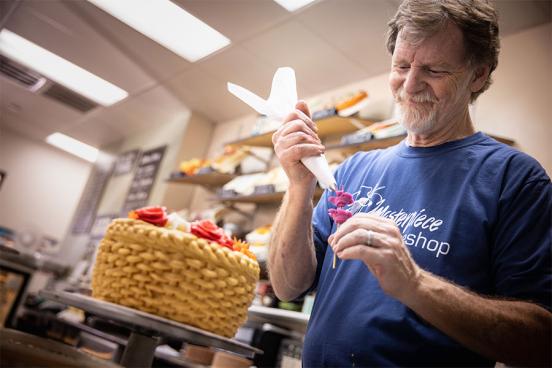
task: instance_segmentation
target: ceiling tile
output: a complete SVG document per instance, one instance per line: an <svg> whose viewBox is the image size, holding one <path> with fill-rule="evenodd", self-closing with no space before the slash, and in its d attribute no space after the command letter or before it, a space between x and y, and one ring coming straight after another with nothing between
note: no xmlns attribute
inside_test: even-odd
<svg viewBox="0 0 552 368"><path fill-rule="evenodd" d="M389 69L390 57L385 48L385 36L387 29L387 23L395 13L397 8L396 4L387 0L373 0L369 1L361 0L322 1L318 6L308 8L298 20L316 34L322 38L365 71L368 77L383 73Z"/></svg>
<svg viewBox="0 0 552 368"><path fill-rule="evenodd" d="M117 124L107 123L97 118L93 117L62 130L61 132L72 137L95 147L100 148L123 139L128 134L115 125Z"/></svg>
<svg viewBox="0 0 552 368"><path fill-rule="evenodd" d="M166 79L172 75L189 67L193 64L129 26L90 3L86 1L67 1L63 3L73 12L80 17L99 34L106 38L120 51L137 65L143 73L158 81Z"/></svg>
<svg viewBox="0 0 552 368"><path fill-rule="evenodd" d="M299 95L304 96L322 91L365 78L369 75L357 65L348 59L339 51L301 24L295 21L289 21L245 42L243 46L253 54L275 68L281 66L291 66L296 70Z"/></svg>
<svg viewBox="0 0 552 368"><path fill-rule="evenodd" d="M146 75L143 70L118 48L95 30L69 9L72 5L66 6L64 2L56 1L23 1L7 22L6 27L19 35L99 76L132 93L155 83L154 79ZM68 2L68 4L79 3L81 2Z"/></svg>
<svg viewBox="0 0 552 368"><path fill-rule="evenodd" d="M0 109L5 112L11 119L20 119L37 125L48 131L55 131L72 124L83 115L81 112L49 98L36 93L31 92L20 86L0 77L0 88L1 92L0 105Z"/></svg>
<svg viewBox="0 0 552 368"><path fill-rule="evenodd" d="M149 128L155 128L156 123L164 123L185 116L189 113L189 108L167 88L163 86L157 86L136 96L130 98L115 106L105 109L97 117L105 122L113 129L127 135Z"/></svg>
<svg viewBox="0 0 552 368"><path fill-rule="evenodd" d="M499 23L501 36L503 36L521 31L527 28L537 26L544 23L551 22L552 18L552 1L548 0L511 0L507 1L494 1L499 15Z"/></svg>
<svg viewBox="0 0 552 368"><path fill-rule="evenodd" d="M292 16L291 14L271 0L172 0L189 12L229 38L234 43L238 42L256 35L260 32L267 29L284 20Z"/></svg>
<svg viewBox="0 0 552 368"><path fill-rule="evenodd" d="M193 110L200 112L215 123L219 123L234 117L243 115L251 112L251 109L237 99L227 91L226 85L226 81L215 77L197 67L180 74L165 84L170 90L174 93L188 106Z"/></svg>
<svg viewBox="0 0 552 368"><path fill-rule="evenodd" d="M258 94L262 97L267 97L269 93L273 75L275 70L272 66L240 46L237 45L203 62L199 63L200 68L220 80L232 82L245 87Z"/></svg>

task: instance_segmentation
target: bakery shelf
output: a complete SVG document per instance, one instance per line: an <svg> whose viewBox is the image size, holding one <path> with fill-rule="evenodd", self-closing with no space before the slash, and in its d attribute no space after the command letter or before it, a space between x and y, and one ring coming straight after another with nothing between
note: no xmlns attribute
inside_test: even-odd
<svg viewBox="0 0 552 368"><path fill-rule="evenodd" d="M358 130L359 129L372 124L372 121L347 117L335 116L315 121L318 128L318 136L322 139L332 136L348 134ZM253 146L272 147L272 136L275 131L270 131L265 133L241 139L226 143L228 145L244 145Z"/></svg>
<svg viewBox="0 0 552 368"><path fill-rule="evenodd" d="M342 144L330 145L326 147L326 150L339 150L347 154L352 154L359 151L366 151L383 148L386 148L396 144L403 140L407 135L400 135L392 137L380 139L373 139L363 142L347 144Z"/></svg>
<svg viewBox="0 0 552 368"><path fill-rule="evenodd" d="M488 136L502 143L512 146L515 144L515 141L508 138L507 138L486 133Z"/></svg>
<svg viewBox="0 0 552 368"><path fill-rule="evenodd" d="M284 196L285 192L272 192L274 193L259 194L255 194L244 196L230 196L226 197L224 196L220 196L216 197L216 200L221 202L228 203L251 203L260 204L277 203L281 202ZM320 198L323 192L322 188L317 187L314 195L314 199Z"/></svg>
<svg viewBox="0 0 552 368"><path fill-rule="evenodd" d="M305 332L309 318L309 315L301 312L292 311L275 308L252 305L248 311L248 321L253 322L258 322L263 323L267 321L276 325L289 328L296 331Z"/></svg>
<svg viewBox="0 0 552 368"><path fill-rule="evenodd" d="M174 176L168 179L167 178L167 182L174 183L190 184L208 186L221 186L225 184L237 176L233 174L227 174L216 172L210 172L212 173L201 174L186 176Z"/></svg>
<svg viewBox="0 0 552 368"><path fill-rule="evenodd" d="M338 150L348 155L355 153L359 151L367 151L377 149L386 148L394 145L398 143L403 140L407 136L403 134L403 135L380 139L374 139L363 142L347 144L342 144L330 145L326 147L326 150ZM514 145L514 141L510 139L489 134L488 135L498 141L508 145Z"/></svg>

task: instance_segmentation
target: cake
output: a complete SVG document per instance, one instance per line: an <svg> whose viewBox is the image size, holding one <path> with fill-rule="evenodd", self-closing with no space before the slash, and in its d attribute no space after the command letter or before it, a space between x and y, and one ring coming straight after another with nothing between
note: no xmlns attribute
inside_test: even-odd
<svg viewBox="0 0 552 368"><path fill-rule="evenodd" d="M190 224L183 220L175 221L173 213L169 218L161 207L152 207L132 212L129 218L114 219L100 243L92 277L92 296L104 300L133 308L200 328L227 337L234 336L239 326L245 322L248 308L254 297L254 290L259 277L259 265L245 243L228 238L213 222L206 220Z"/></svg>

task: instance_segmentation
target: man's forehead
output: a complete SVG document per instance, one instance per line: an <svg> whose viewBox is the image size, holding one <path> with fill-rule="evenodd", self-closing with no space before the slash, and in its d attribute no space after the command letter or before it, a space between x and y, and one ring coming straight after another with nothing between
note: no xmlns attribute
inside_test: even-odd
<svg viewBox="0 0 552 368"><path fill-rule="evenodd" d="M407 32L401 31L398 35L393 56L393 61L405 61L431 65L442 65L457 66L465 63L465 52L463 40L463 35L459 27L449 21L442 29L434 34L420 40L413 39Z"/></svg>

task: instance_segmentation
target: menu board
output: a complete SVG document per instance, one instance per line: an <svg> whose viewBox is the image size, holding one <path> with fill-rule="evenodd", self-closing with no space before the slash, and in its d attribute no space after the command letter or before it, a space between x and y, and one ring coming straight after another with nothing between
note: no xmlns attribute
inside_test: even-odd
<svg viewBox="0 0 552 368"><path fill-rule="evenodd" d="M133 169L140 154L140 150L136 149L134 150L128 151L119 155L116 161L113 176L118 176L126 174L132 172Z"/></svg>
<svg viewBox="0 0 552 368"><path fill-rule="evenodd" d="M151 150L142 152L142 154L130 185L130 188L121 211L122 215L126 215L130 211L147 205L151 190L155 181L156 176L162 161L167 146L163 146Z"/></svg>

